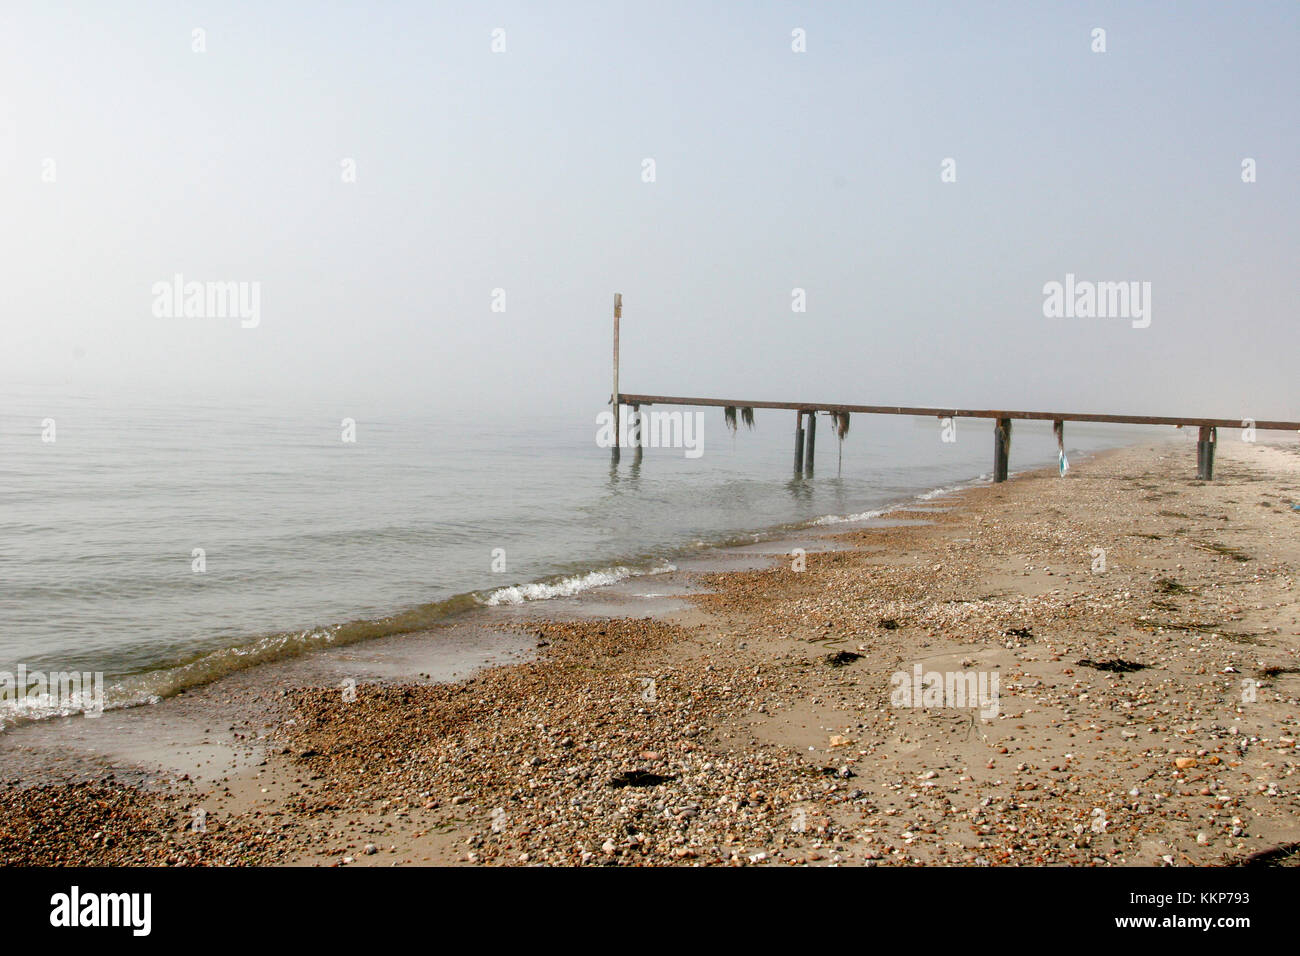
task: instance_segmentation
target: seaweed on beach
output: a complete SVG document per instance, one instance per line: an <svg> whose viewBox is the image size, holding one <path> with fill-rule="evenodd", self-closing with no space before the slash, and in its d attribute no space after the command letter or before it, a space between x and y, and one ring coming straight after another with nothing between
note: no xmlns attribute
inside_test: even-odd
<svg viewBox="0 0 1300 956"><path fill-rule="evenodd" d="M1253 634L1245 633L1219 632L1218 636L1224 639L1239 643L1259 646L1263 646L1264 642L1259 639L1259 637Z"/></svg>
<svg viewBox="0 0 1300 956"><path fill-rule="evenodd" d="M614 788L633 787L650 787L674 780L676 776L663 775L637 770L621 772L613 776L609 782L609 786Z"/></svg>
<svg viewBox="0 0 1300 956"><path fill-rule="evenodd" d="M1201 550L1228 557L1235 561L1242 562L1246 562L1252 559L1239 549L1218 543L1210 543L1196 546Z"/></svg>
<svg viewBox="0 0 1300 956"><path fill-rule="evenodd" d="M1133 622L1134 626L1151 631L1163 630L1196 632L1209 634L1216 632L1217 625L1197 622L1188 622L1184 623L1151 619L1144 615L1138 618Z"/></svg>
<svg viewBox="0 0 1300 956"><path fill-rule="evenodd" d="M1287 666L1281 665L1268 665L1259 669L1260 678L1269 679L1288 674L1295 674L1300 673L1300 667Z"/></svg>
<svg viewBox="0 0 1300 956"><path fill-rule="evenodd" d="M1189 593L1190 589L1174 580L1170 578L1160 578L1155 583L1156 591L1163 594L1180 594Z"/></svg>
<svg viewBox="0 0 1300 956"><path fill-rule="evenodd" d="M1102 671L1117 673L1126 673L1144 670L1149 665L1118 659L1113 659L1098 661L1087 659L1081 659L1076 664Z"/></svg>
<svg viewBox="0 0 1300 956"><path fill-rule="evenodd" d="M1155 620L1142 616L1134 621L1134 626L1151 631L1163 630L1191 632L1210 635L1240 643L1259 644L1259 635L1251 633L1229 631L1224 629L1222 624L1209 622L1179 622Z"/></svg>
<svg viewBox="0 0 1300 956"><path fill-rule="evenodd" d="M1015 637L1023 639L1033 639L1032 629L1028 627L1017 627L1008 629L1003 632L1004 636Z"/></svg>
<svg viewBox="0 0 1300 956"><path fill-rule="evenodd" d="M886 630L895 630L900 627L900 623L895 618L883 618L878 623L879 627Z"/></svg>
<svg viewBox="0 0 1300 956"><path fill-rule="evenodd" d="M841 667L860 659L863 655L853 652L841 650L834 654L827 655L825 660L829 667Z"/></svg>
<svg viewBox="0 0 1300 956"><path fill-rule="evenodd" d="M1250 854L1229 864L1239 867L1289 867L1300 866L1300 842L1293 842L1270 847Z"/></svg>

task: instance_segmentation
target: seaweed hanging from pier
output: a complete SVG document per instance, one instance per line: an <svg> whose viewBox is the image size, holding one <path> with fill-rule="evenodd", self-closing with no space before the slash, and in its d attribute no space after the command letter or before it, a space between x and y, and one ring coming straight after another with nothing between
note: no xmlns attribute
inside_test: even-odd
<svg viewBox="0 0 1300 956"><path fill-rule="evenodd" d="M839 448L838 471L842 473L843 440L849 431L850 425L850 415L846 412L832 412L831 416L834 422L836 432L839 443Z"/></svg>

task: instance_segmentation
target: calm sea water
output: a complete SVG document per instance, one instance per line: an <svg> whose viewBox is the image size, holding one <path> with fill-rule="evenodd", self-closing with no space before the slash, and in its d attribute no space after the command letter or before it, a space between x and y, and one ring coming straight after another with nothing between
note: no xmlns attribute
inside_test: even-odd
<svg viewBox="0 0 1300 956"><path fill-rule="evenodd" d="M704 410L704 454L692 460L676 449L649 449L638 467L627 450L617 468L596 442L595 416L547 416L483 423L461 416L357 419L355 442L345 442L339 411L104 403L88 397L46 402L14 398L0 422L0 666L105 672L111 682L110 703L148 699L258 660L426 625L472 603L539 599L662 567L676 556L754 533L878 509L924 492L979 479L992 467L991 423L961 420L955 444L942 443L937 421L856 416L841 453L828 419L820 420L817 475L804 481L792 477L793 413L758 411L755 431L729 432L720 409ZM1012 462L1016 470L1052 465L1057 455L1049 424L1016 423ZM1067 448L1077 453L1144 438L1137 429L1069 427ZM54 442L47 441L46 418L54 418ZM196 571L195 549L202 549L204 570Z"/></svg>

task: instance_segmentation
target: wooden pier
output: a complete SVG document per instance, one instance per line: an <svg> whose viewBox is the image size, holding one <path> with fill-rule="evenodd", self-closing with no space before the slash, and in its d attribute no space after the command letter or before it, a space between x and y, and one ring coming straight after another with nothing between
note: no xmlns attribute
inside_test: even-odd
<svg viewBox="0 0 1300 956"><path fill-rule="evenodd" d="M614 419L618 421L620 404L627 404L638 410L641 406L668 405L746 409L769 409L792 410L796 412L795 447L795 471L810 475L813 470L817 413L910 416L943 419L978 418L994 420L994 482L1006 481L1009 469L1012 424L1014 420L1052 421L1060 448L1064 449L1064 423L1071 422L1197 427L1198 431L1197 460L1197 478L1212 481L1218 428L1252 428L1256 430L1300 432L1300 421L1129 415L1094 413L952 408L770 401L622 393L618 392L618 322L621 317L622 297L617 295L615 309L615 353L613 405Z"/></svg>

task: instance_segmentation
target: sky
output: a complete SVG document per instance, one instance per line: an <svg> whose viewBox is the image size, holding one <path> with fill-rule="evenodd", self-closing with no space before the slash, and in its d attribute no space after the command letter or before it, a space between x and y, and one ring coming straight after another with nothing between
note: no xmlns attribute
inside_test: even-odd
<svg viewBox="0 0 1300 956"><path fill-rule="evenodd" d="M388 414L575 414L598 410L609 397L612 294L622 292L622 390L759 400L1298 419L1295 334L1300 231L1300 4L1286 3L291 3L6 3L0 6L0 375L8 392L176 402L321 403ZM1151 283L1147 326L1122 317L1044 315L1045 284L1078 281ZM256 325L236 314L189 315L160 303L158 285L236 281L260 296Z"/></svg>

